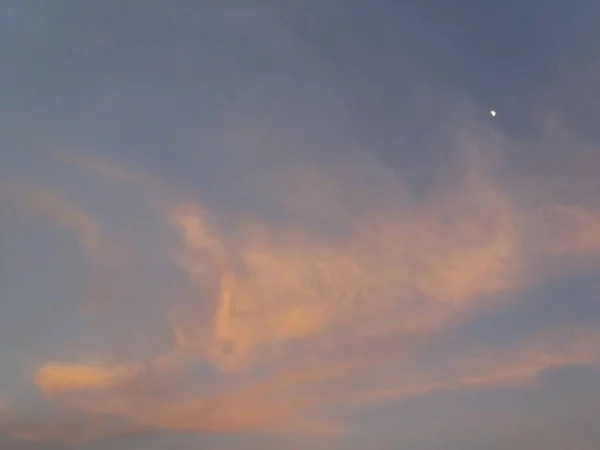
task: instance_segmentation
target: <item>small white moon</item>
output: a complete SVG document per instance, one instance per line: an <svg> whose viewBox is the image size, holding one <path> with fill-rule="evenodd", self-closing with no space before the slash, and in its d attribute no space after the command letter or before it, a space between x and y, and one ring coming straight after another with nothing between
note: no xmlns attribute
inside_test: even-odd
<svg viewBox="0 0 600 450"><path fill-rule="evenodd" d="M490 113L491 116L494 117L496 116L496 112L495 110L491 110Z"/></svg>

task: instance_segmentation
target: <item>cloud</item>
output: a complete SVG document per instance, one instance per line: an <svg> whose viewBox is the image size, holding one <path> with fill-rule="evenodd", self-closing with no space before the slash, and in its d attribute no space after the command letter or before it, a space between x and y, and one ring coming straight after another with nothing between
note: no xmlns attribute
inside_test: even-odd
<svg viewBox="0 0 600 450"><path fill-rule="evenodd" d="M165 10L150 7L133 22L121 14L66 11L91 24L89 37L42 14L41 24L58 32L50 53L84 54L92 62L60 86L62 102L36 132L42 142L65 131L69 141L83 139L85 148L98 148L98 139L129 162L127 167L91 153L57 152L53 162L89 176L60 179L63 189L17 188L15 198L44 221L70 231L93 262L85 270L87 314L82 318L85 340L53 330L64 346L29 357L31 387L43 395L24 411L0 407L0 432L36 442L81 442L128 433L166 432L337 435L348 427L356 412L388 402L445 392L512 388L532 385L545 370L573 365L598 365L599 329L573 330L569 322L549 331L533 327L515 338L511 326L501 331L507 342L453 342L464 326L483 317L490 319L508 303L528 302L528 288L594 265L600 255L600 215L597 148L557 126L565 122L542 105L542 120L555 120L541 133L509 138L496 132L522 122L516 109L532 102L531 97L502 105L502 84L468 78L497 98L498 116L487 124L489 105L457 112L467 102L446 83L436 93L422 82L440 76L451 83L469 71L437 18L434 33L412 23L423 11L397 15L394 7L354 5L347 10L326 2L296 1L199 8L171 4L177 25L163 23ZM594 77L584 81L568 63L576 87L587 93ZM201 46L186 41L200 29L206 37ZM109 33L113 42L97 42L97 28ZM566 108L574 103L572 93L562 96L552 85ZM173 35L156 47L153 38L164 31ZM50 283L70 286L76 281L69 278ZM487 69L507 79L500 66ZM127 251L127 264L113 262ZM459 29L456 40L474 31ZM92 64L109 57L115 64ZM93 188L79 190L90 178ZM63 43L77 44L65 53ZM38 170L45 178L57 172ZM417 47L392 44L419 42ZM39 100L53 99L40 91ZM405 39L417 31L420 39ZM48 77L51 84L65 77Z"/></svg>
<svg viewBox="0 0 600 450"><path fill-rule="evenodd" d="M7 191L11 197L16 198L24 208L32 212L47 218L58 225L70 230L75 233L80 244L92 255L99 255L103 250L103 244L101 236L101 228L98 222L93 219L84 211L64 196L57 192L51 189L45 189L27 188L12 185Z"/></svg>
<svg viewBox="0 0 600 450"><path fill-rule="evenodd" d="M38 370L35 381L38 386L43 390L46 395L51 396L63 390L105 389L119 385L135 376L138 371L137 367L123 366L107 367L90 365L55 363L46 363L43 367Z"/></svg>
<svg viewBox="0 0 600 450"><path fill-rule="evenodd" d="M554 330L539 335L516 346L498 349L474 346L457 354L440 355L433 366L421 355L414 355L400 364L362 354L362 361L317 361L312 364L276 370L263 376L208 383L203 390L197 381L189 385L176 377L166 381L169 386L167 391L151 381L154 374L150 369L134 374L115 368L82 377L81 373L91 369L65 365L61 370L61 389L53 393L51 398L63 411L86 411L77 433L72 433L67 421L19 423L12 423L12 429L18 426L24 429L19 435L38 440L75 440L84 441L102 434L94 434L110 424L120 424L121 430L144 430L189 431L205 433L242 432L321 434L338 433L343 430L335 417L342 411L394 399L426 395L448 390L475 390L519 387L534 381L538 375L547 369L572 365L597 365L600 361L600 334L593 330L560 331Z"/></svg>
<svg viewBox="0 0 600 450"><path fill-rule="evenodd" d="M307 391L311 384L337 378L347 370L342 364L336 362L283 372L247 383L207 383L203 389L197 380L191 384L189 379L182 379L171 373L158 379L152 368L135 373L120 367L100 370L61 364L60 376L48 377L48 367L42 368L37 374L38 383L45 388L45 393L62 409L69 411L84 411L100 418L111 418L116 423L130 424L133 429L153 429L203 432L288 431L305 432L311 430L316 433L331 432L336 429L301 414L303 409L320 404L319 397ZM58 377L59 389L55 386Z"/></svg>
<svg viewBox="0 0 600 450"><path fill-rule="evenodd" d="M94 156L62 151L59 151L54 153L57 160L99 175L110 181L132 185L147 185L149 182L149 178L147 175L125 168L120 165L115 164L105 159Z"/></svg>
<svg viewBox="0 0 600 450"><path fill-rule="evenodd" d="M463 349L460 356L453 355L449 358L441 357L437 367L431 367L426 371L420 370L406 374L406 382L404 386L387 388L368 393L366 397L372 400L390 399L430 394L439 391L517 387L521 387L534 382L539 375L548 369L569 366L597 366L600 362L600 353L598 345L600 341L600 332L594 329L552 330L541 332L536 336L513 347L503 348L479 348Z"/></svg>
<svg viewBox="0 0 600 450"><path fill-rule="evenodd" d="M557 217L557 225L563 228L562 238L552 243L551 248L552 252L559 254L584 254L597 253L600 249L600 212L588 209L579 205L563 205L555 207L555 213Z"/></svg>
<svg viewBox="0 0 600 450"><path fill-rule="evenodd" d="M514 214L507 198L489 186L480 186L461 189L430 204L409 207L404 210L388 209L386 204L360 215L336 218L343 235L328 241L325 235L291 227L275 227L259 220L242 222L232 243L227 242L228 238L211 228L202 207L195 205L182 206L172 210L171 217L181 236L183 265L199 290L199 297L213 299L215 310L208 352L220 367L249 363L258 349L277 351L277 346L300 340L324 337L330 333L342 333L345 339L358 339L374 334L426 332L476 306L478 298L518 286L519 235ZM186 343L196 339L185 337L188 328L183 325L178 328Z"/></svg>
<svg viewBox="0 0 600 450"><path fill-rule="evenodd" d="M61 410L46 411L34 413L12 413L1 419L0 426L0 435L10 436L14 442L14 448L54 448L53 443L61 446L57 448L71 448L78 445L116 436L122 436L139 432L139 429L133 426L127 421L122 418L109 417L80 410L65 411Z"/></svg>
<svg viewBox="0 0 600 450"><path fill-rule="evenodd" d="M547 279L546 265L558 265L557 273L564 274L571 259L599 256L599 213L588 197L543 195L542 181L552 185L543 169L525 182L503 183L472 135L466 137L456 170L423 193L412 192L401 175L366 153L327 165L316 162L282 164L274 173L260 172L261 182L272 186L265 194L266 212L250 208L228 209L203 200L203 195L181 195L175 182L167 189L147 175L92 156L60 155L61 160L97 174L117 189L140 191L155 207L138 231L161 230L143 241L145 259L139 265L119 266L119 277L141 291L115 290L111 307L95 315L101 339L113 343L115 323L122 324L118 338L139 344L112 346L109 360L92 365L83 351L81 359L67 364L52 356L41 362L32 379L56 410L69 413L46 428L56 412L32 421L11 422L8 427L31 439L84 441L99 435L135 430L191 431L201 433L339 433L347 423L347 412L389 400L434 394L441 391L494 389L529 385L548 368L598 364L598 331L533 333L515 345L445 349L443 343L464 324L518 299L526 289ZM20 195L29 208L76 232L81 243L93 254L110 242L97 223L64 197L50 191L25 190ZM84 411L90 424L73 431L70 417ZM125 203L128 218L141 206L125 196L113 200ZM102 294L96 302L107 302ZM146 273L141 266L154 268Z"/></svg>
<svg viewBox="0 0 600 450"><path fill-rule="evenodd" d="M596 222L590 208L555 206L549 216L526 210L500 185L478 174L445 186L444 191L414 202L394 175L379 183L352 184L358 169L341 168L339 173L313 168L307 184L283 177L280 202L290 214L312 212L311 223L270 220L257 216L227 214L229 225L224 227L221 212L194 200L173 197L155 219L173 230L172 252L162 255L163 263L181 267L188 278L187 296L179 286L164 302L162 325L171 336L170 344L151 349L141 364L135 359L115 365L47 361L39 367L33 379L48 399L63 411L83 411L135 429L204 432L258 432L337 433L343 429L342 412L345 408L450 390L502 388L526 385L550 367L598 364L598 332L549 332L512 347L471 348L445 353L438 348L447 332L499 305L532 280L526 275L549 257L595 252L594 233ZM81 441L106 432L92 424L79 434L60 424L47 433L43 420L19 435L52 440L71 435ZM426 354L435 355L436 364L427 363ZM312 210L311 197L320 200Z"/></svg>

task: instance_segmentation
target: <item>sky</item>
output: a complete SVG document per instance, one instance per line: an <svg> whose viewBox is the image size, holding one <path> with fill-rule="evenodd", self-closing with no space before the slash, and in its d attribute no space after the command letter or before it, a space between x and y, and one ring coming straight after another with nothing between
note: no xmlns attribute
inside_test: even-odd
<svg viewBox="0 0 600 450"><path fill-rule="evenodd" d="M465 1L315 0L0 0L0 429L2 450L235 450L239 449L396 450L594 450L600 448L600 108L600 3L594 0Z"/></svg>

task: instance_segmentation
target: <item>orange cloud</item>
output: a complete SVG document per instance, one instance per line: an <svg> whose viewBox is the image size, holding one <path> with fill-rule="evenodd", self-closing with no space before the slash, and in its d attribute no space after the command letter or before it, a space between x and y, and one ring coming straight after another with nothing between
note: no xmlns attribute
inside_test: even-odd
<svg viewBox="0 0 600 450"><path fill-rule="evenodd" d="M210 302L214 309L212 324L199 330L196 323L176 325L178 340L195 347L223 370L238 370L294 342L306 340L314 341L336 335L343 340L359 340L371 335L422 332L438 328L446 322L484 304L478 301L483 296L518 287L521 258L519 252L520 234L516 215L507 196L489 185L465 186L423 206L393 210L393 205L371 206L368 215L338 218L343 235L329 242L323 234L300 229L275 227L259 220L239 222L236 237L231 238L221 233L213 226L204 207L192 204L182 205L171 210L171 221L179 231L181 240L180 261L198 290L198 297Z"/></svg>
<svg viewBox="0 0 600 450"><path fill-rule="evenodd" d="M596 231L598 219L591 208L554 206L547 215L525 208L506 189L482 176L469 176L418 202L410 199L400 180L388 173L380 184L367 183L355 188L352 176L313 170L308 185L293 178L293 195L279 199L288 214L307 217L307 222L270 221L263 217L227 217L234 222L225 229L218 225L224 217L199 202L171 197L156 220L171 225L178 241L160 263L177 265L185 271L189 285L176 287L163 302L163 333L171 333L172 345L148 350L143 367L134 363L98 366L49 362L41 365L34 379L45 395L62 408L119 418L137 427L206 432L268 431L339 432L335 408L453 389L475 389L526 384L547 368L576 364L598 364L598 334L550 334L508 349L488 349L441 356L433 368L421 362L422 350L435 351L436 338L443 338L444 332L497 305L496 293L513 292L532 282L532 274L549 259L559 260L565 255L597 252ZM83 231L85 222L65 213L64 223ZM335 235L320 223L334 224ZM197 376L198 365L206 369L207 375ZM127 305L116 303L115 315ZM319 200L311 210L312 199Z"/></svg>
<svg viewBox="0 0 600 450"><path fill-rule="evenodd" d="M97 418L110 418L135 429L154 429L205 432L239 432L252 431L265 432L336 433L342 431L340 422L335 420L337 409L400 398L431 394L437 391L515 387L530 383L542 372L551 368L573 365L597 365L600 361L600 334L596 331L581 330L568 332L556 331L545 333L511 348L500 349L475 347L458 355L446 355L439 358L434 366L424 365L418 354L399 364L391 360L363 355L361 360L316 361L311 364L273 371L266 376L235 378L208 384L204 390L201 382L166 394L150 382L150 389L143 388L152 372L133 372L120 368L99 370L71 365L60 366L60 390L53 392L52 400L65 409L86 411ZM38 378L47 378L47 368L41 368ZM64 430L56 426L52 432L59 437ZM88 431L95 427L83 427ZM96 424L103 425L104 419Z"/></svg>
<svg viewBox="0 0 600 450"><path fill-rule="evenodd" d="M349 369L343 362L313 364L307 367L292 369L242 383L238 380L228 382L208 383L204 390L197 383L184 389L169 389L167 394L161 392L160 384L153 383L153 370L140 371L127 367L102 368L62 364L55 364L41 368L35 378L49 398L72 411L80 409L99 417L112 417L137 428L156 428L166 430L185 430L202 432L247 431L294 431L331 432L335 430L335 425L311 419L302 413L308 409L322 404L322 397L312 389L313 385L332 380L339 380Z"/></svg>
<svg viewBox="0 0 600 450"><path fill-rule="evenodd" d="M35 380L36 384L49 396L51 396L62 391L92 389L108 389L119 385L133 378L138 373L139 368L132 366L107 366L59 363L47 363L37 371Z"/></svg>

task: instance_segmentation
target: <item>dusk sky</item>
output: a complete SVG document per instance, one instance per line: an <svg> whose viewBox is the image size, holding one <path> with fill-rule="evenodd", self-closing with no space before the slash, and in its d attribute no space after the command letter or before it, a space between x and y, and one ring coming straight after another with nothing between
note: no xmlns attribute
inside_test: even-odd
<svg viewBox="0 0 600 450"><path fill-rule="evenodd" d="M599 450L600 444L600 6L599 0L0 0L0 449L5 450Z"/></svg>

